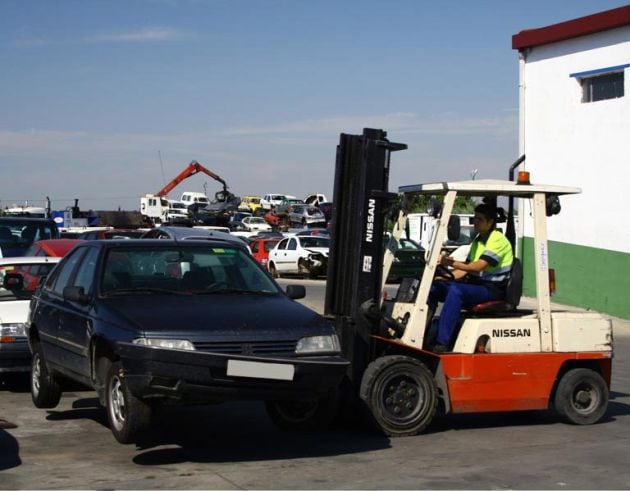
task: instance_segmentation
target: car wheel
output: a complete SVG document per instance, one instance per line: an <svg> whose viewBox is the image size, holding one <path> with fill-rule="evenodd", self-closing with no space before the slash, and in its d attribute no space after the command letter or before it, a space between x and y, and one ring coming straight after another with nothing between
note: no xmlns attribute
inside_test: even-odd
<svg viewBox="0 0 630 491"><path fill-rule="evenodd" d="M328 395L323 397L306 400L288 401L266 401L265 403L267 412L270 418L277 427L285 431L301 433L306 433L321 430L327 427L332 421L337 414L338 406L338 395L336 389Z"/></svg>
<svg viewBox="0 0 630 491"><path fill-rule="evenodd" d="M37 408L53 408L57 406L61 397L61 389L59 384L53 375L49 372L45 362L41 346L38 342L33 343L33 351L31 363L31 381L30 381L32 401Z"/></svg>
<svg viewBox="0 0 630 491"><path fill-rule="evenodd" d="M272 278L278 279L280 276L274 263L269 263L269 266L268 266L270 274L271 274Z"/></svg>
<svg viewBox="0 0 630 491"><path fill-rule="evenodd" d="M418 360L410 357L398 356L385 356L377 359L368 365L362 379L360 395L369 407L373 422L380 430L388 436L395 437L415 435L425 429L433 419L437 408L437 387L432 374L426 366Z"/></svg>
<svg viewBox="0 0 630 491"><path fill-rule="evenodd" d="M106 393L106 408L111 431L118 442L123 443L130 443L134 441L140 433L150 425L152 413L151 407L146 403L132 394L127 384L121 362L118 361L111 364L107 378Z"/></svg>
<svg viewBox="0 0 630 491"><path fill-rule="evenodd" d="M577 368L568 371L563 375L558 384L554 397L554 408L561 419L572 424L585 425L596 423L604 416L607 408L609 392L606 383L600 374L593 370L584 368Z"/></svg>

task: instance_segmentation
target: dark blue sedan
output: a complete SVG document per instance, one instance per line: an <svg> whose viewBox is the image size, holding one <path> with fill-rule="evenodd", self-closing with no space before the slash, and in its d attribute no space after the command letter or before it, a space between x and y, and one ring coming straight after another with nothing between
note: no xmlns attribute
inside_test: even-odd
<svg viewBox="0 0 630 491"><path fill-rule="evenodd" d="M318 427L330 420L336 411L336 389L349 364L340 355L339 341L332 325L321 316L292 300L304 296L304 287L291 284L285 293L240 244L223 241L144 240L90 241L76 247L56 268L33 298L28 326L28 337L32 354L32 399L37 407L48 408L57 406L61 395L60 376L94 387L107 411L111 429L118 442L131 442L150 424L153 409L159 403L206 403L237 399L264 399L272 420L283 428L301 430Z"/></svg>

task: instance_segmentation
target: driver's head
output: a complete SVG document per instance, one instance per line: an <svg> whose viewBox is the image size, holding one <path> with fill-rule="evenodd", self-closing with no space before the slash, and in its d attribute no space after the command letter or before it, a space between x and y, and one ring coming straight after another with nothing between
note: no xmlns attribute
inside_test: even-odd
<svg viewBox="0 0 630 491"><path fill-rule="evenodd" d="M473 224L476 232L482 234L487 233L495 228L497 212L495 207L483 203L475 207L474 212Z"/></svg>

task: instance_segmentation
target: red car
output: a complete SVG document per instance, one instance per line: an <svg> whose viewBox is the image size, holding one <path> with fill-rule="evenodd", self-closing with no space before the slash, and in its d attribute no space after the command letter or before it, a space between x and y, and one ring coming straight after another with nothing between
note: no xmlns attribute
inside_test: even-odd
<svg viewBox="0 0 630 491"><path fill-rule="evenodd" d="M49 239L47 240L42 240L34 242L25 252L24 256L38 256L61 257L65 256L74 246L85 241L78 239Z"/></svg>
<svg viewBox="0 0 630 491"><path fill-rule="evenodd" d="M268 261L269 251L274 248L277 243L281 240L281 237L277 238L256 238L250 241L249 246L252 252L253 257L266 269Z"/></svg>

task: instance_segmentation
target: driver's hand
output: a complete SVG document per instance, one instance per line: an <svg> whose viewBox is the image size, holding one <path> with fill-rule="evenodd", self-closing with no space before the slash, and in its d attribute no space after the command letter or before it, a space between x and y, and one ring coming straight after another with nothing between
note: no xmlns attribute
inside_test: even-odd
<svg viewBox="0 0 630 491"><path fill-rule="evenodd" d="M453 259L445 254L443 254L440 259L440 265L447 268L452 265L453 261Z"/></svg>

